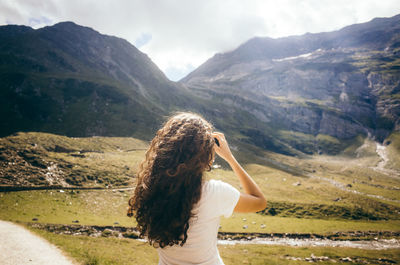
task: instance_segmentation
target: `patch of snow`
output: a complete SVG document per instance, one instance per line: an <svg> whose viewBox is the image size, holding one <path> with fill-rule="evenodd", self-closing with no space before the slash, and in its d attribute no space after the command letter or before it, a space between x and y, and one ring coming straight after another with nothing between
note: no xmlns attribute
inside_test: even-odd
<svg viewBox="0 0 400 265"><path fill-rule="evenodd" d="M348 96L346 92L341 92L340 96L340 100L343 101L348 101Z"/></svg>
<svg viewBox="0 0 400 265"><path fill-rule="evenodd" d="M272 59L272 61L277 62L279 62L284 61L297 59L302 58L306 58L312 55L314 53L305 53L307 54L302 54L297 56L289 57L282 58L278 59Z"/></svg>

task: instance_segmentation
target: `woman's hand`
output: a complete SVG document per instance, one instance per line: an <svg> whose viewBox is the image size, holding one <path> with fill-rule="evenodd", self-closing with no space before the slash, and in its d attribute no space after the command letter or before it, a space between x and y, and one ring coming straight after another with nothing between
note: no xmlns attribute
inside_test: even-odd
<svg viewBox="0 0 400 265"><path fill-rule="evenodd" d="M218 140L219 146L216 143L214 146L215 151L218 155L229 163L234 159L228 144L223 133L219 132L216 132L212 133L212 136Z"/></svg>
<svg viewBox="0 0 400 265"><path fill-rule="evenodd" d="M262 191L254 181L240 165L233 156L223 133L216 132L211 135L218 140L219 146L216 144L214 145L215 151L219 156L228 162L231 167L238 178L245 193L242 192L238 201L234 209L235 212L255 212L260 211L266 208L267 202Z"/></svg>

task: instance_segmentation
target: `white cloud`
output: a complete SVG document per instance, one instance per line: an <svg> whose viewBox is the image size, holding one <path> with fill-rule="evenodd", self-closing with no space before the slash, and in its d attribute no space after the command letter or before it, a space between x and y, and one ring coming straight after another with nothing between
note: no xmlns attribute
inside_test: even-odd
<svg viewBox="0 0 400 265"><path fill-rule="evenodd" d="M333 31L350 24L365 22L375 17L389 17L400 13L400 6L397 0L272 0L226 0L222 1L212 0L119 0L84 0L0 0L0 24L7 24L11 23L29 25L36 28L63 21L73 21L78 24L91 27L105 34L113 35L124 38L149 55L152 59L170 78L177 80L218 52L222 52L234 49L242 43L255 36L264 36L277 37L302 34L309 32Z"/></svg>

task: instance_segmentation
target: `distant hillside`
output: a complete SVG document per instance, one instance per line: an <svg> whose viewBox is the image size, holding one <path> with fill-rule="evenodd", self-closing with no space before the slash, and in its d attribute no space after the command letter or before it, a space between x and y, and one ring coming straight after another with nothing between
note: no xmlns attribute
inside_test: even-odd
<svg viewBox="0 0 400 265"><path fill-rule="evenodd" d="M133 138L123 137L97 137L73 138L45 133L20 133L8 137L0 138L0 188L6 190L15 187L23 187L27 188L38 187L83 187L100 188L132 185L133 179L137 172L139 164L144 157L144 153L148 146L146 142Z"/></svg>
<svg viewBox="0 0 400 265"><path fill-rule="evenodd" d="M239 130L243 138L255 144L280 151L279 146L287 145L306 153L324 152L337 153L350 143L356 141L358 135L370 135L382 141L393 131L400 131L400 14L391 18L378 18L366 23L349 26L338 31L274 39L270 38L254 38L230 52L217 54L180 81L198 95L207 98L212 98L221 102L247 111L259 119L260 123L267 126L268 130L256 128Z"/></svg>
<svg viewBox="0 0 400 265"><path fill-rule="evenodd" d="M4 136L17 131L44 131L73 136L89 136L93 135L126 136L134 135L144 138L149 137L149 133L157 127L162 119L162 115L166 115L178 105L184 105L187 100L181 87L167 79L164 75L148 57L125 40L115 37L100 34L92 29L69 22L63 22L56 25L35 30L29 27L8 25L0 27L0 135Z"/></svg>

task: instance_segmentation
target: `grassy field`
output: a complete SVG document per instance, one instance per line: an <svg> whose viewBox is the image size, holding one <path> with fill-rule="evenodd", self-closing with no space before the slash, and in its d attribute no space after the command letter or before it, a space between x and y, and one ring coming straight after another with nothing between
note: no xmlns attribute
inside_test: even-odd
<svg viewBox="0 0 400 265"><path fill-rule="evenodd" d="M30 221L35 217L39 222L58 223L70 223L76 220L83 224L111 225L117 222L122 225L132 225L132 221L125 216L126 205L132 191L113 191L112 187L125 187L134 185L134 178L147 146L146 142L131 138L94 137L88 138L72 138L42 133L20 133L14 136L0 139L1 169L0 181L1 185L42 186L64 183L68 187L100 187L106 190L80 190L60 192L60 190L32 191L1 193L0 218L11 220ZM395 178L374 168L380 162L375 143L366 139L362 146L351 146L340 156L331 156L319 155L298 157L281 155L260 150L249 149L244 146L233 146L234 153L238 155L238 160L253 161L253 163L243 163L244 167L260 186L267 197L269 204L263 215L254 215L257 223L263 222L259 219L272 217L277 218L311 219L315 219L332 222L339 224L364 222L373 224L375 231L378 220L381 224L396 223L400 218L400 178ZM240 190L238 179L222 160L217 159L215 163L223 166L206 173L206 178L220 179L231 184ZM400 137L395 133L389 139L388 152L390 169L396 169L390 161L396 161ZM15 182L20 178L6 177L14 172L29 172L34 167L38 172L29 173L29 183ZM224 221L224 226L232 227L229 222L235 223L234 227L242 227L234 221ZM72 185L71 179L75 179L77 185ZM290 173L295 169L302 174ZM283 163L288 170L282 169ZM245 154L248 159L242 159ZM24 178L24 173L18 177ZM46 178L41 182L42 177Z"/></svg>
<svg viewBox="0 0 400 265"><path fill-rule="evenodd" d="M226 265L247 264L278 264L282 265L291 264L310 264L305 259L313 256L322 257L327 257L329 260L317 263L320 264L335 264L346 258L356 261L355 264L391 264L400 262L400 255L398 250L365 250L350 248L291 247L277 246L245 245L219 245L219 252ZM45 238L50 242L58 246L71 257L82 264L86 265L131 264L157 264L158 260L156 250L145 243L129 239L103 238L96 238L81 236L72 236L55 234L40 230L30 228L32 231ZM388 263L382 262L378 259L384 259L392 262Z"/></svg>
<svg viewBox="0 0 400 265"><path fill-rule="evenodd" d="M92 190L59 192L59 190L51 191L27 191L0 193L0 219L11 221L30 222L34 219L41 223L72 224L76 221L83 225L101 225L105 226L110 225L135 226L135 221L125 215L127 204L131 191ZM377 221L363 220L350 220L335 218L318 219L314 218L299 218L289 217L267 216L259 214L242 214L236 213L230 218L221 218L221 231L228 232L255 232L278 233L312 233L327 234L339 231L353 231L357 230L362 231L378 231L382 230L397 231L400 226L400 220L381 220ZM242 229L245 224L248 228ZM263 223L266 227L262 228Z"/></svg>
<svg viewBox="0 0 400 265"><path fill-rule="evenodd" d="M304 233L329 234L342 231L400 231L400 179L389 172L399 172L398 163L400 140L399 134L393 134L388 138L391 143L385 143L388 160L384 168L377 167L382 160L376 153L376 142L366 139L348 148L339 156L316 155L286 156L264 151L244 144L233 145L232 150L244 167L260 186L268 200L268 206L262 213L246 214L234 214L230 219L221 218L221 232ZM138 166L144 155L148 143L132 138L113 138L107 137L73 138L41 133L21 133L0 140L0 185L34 187L58 185L69 187L96 187L102 190L71 190L60 188L49 190L30 190L14 192L0 192L0 219L16 222L38 222L42 223L135 226L134 219L126 217L127 202L133 190L113 190L133 185ZM222 246L218 247L226 264L305 264L308 256L328 256L331 260L318 263L323 264L332 264L346 257L367 261L373 264L380 264L379 256L400 263L398 250L371 251L340 248L306 248L248 245ZM58 235L34 229L34 231L60 247L67 253L83 264L151 264L157 262L157 255L154 249L138 241L127 239L80 237ZM217 158L215 163L223 166L206 173L206 179L221 179L241 190L238 180L224 162Z"/></svg>

